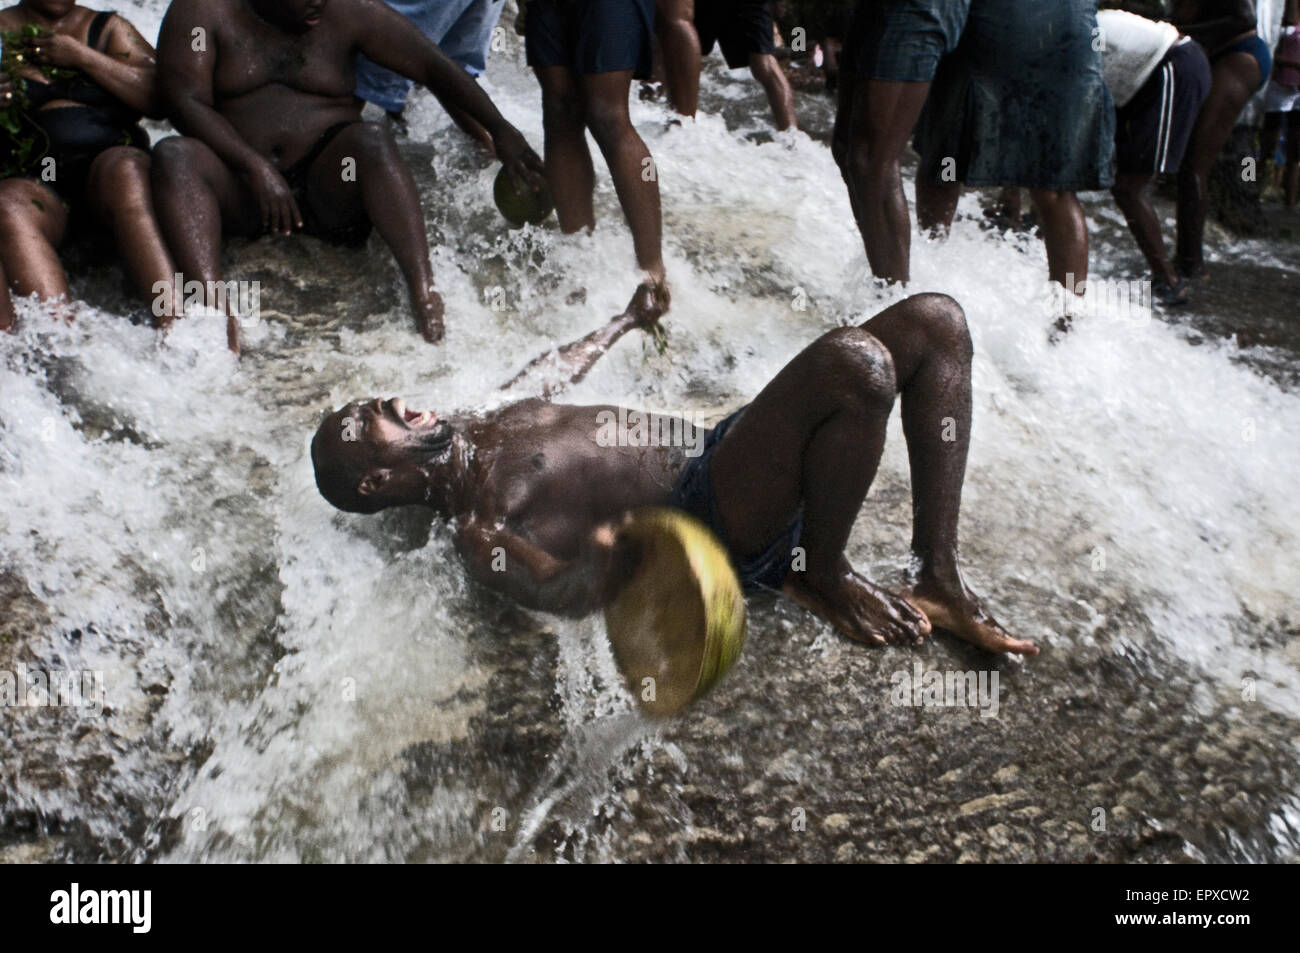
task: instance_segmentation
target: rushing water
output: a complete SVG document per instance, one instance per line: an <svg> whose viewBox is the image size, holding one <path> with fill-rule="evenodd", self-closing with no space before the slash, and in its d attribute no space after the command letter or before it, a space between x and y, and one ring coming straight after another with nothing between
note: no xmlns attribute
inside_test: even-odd
<svg viewBox="0 0 1300 953"><path fill-rule="evenodd" d="M219 321L183 321L165 339L129 320L115 272L100 267L74 283L77 294L114 307L80 309L71 327L22 301L20 334L0 341L0 665L103 671L105 712L0 711L0 857L200 860L672 859L697 857L1294 859L1300 838L1295 740L1300 712L1299 417L1294 337L1246 348L1225 334L1293 317L1297 246L1215 239L1211 258L1237 299L1201 316L1217 333L1136 314L1092 313L1051 344L1042 244L981 229L977 197L966 196L948 242L913 241L913 289L949 292L966 308L975 344L975 426L961 533L970 579L1012 631L1041 642L1039 659L996 663L1008 687L1000 718L906 714L888 703L895 669L989 667L989 660L941 638L915 653L853 646L792 607L755 600L745 656L716 692L675 724L652 726L631 710L596 618L576 623L529 615L470 585L456 565L446 529L416 511L365 518L334 513L315 492L306 446L322 411L361 395L404 395L412 407L483 409L500 400L494 389L535 353L587 331L622 308L635 281L630 238L599 160L596 233L566 239L551 225L509 233L490 204L493 174L425 92L413 99L407 156L419 182L449 323L445 344L430 348L414 333L397 267L377 236L358 254L299 238L231 245L228 276L262 283L262 316L240 361L227 354ZM872 314L903 294L873 287L840 179L823 140L770 133L755 85L713 62L704 81L706 116L672 127L661 104L633 102L633 116L658 162L673 301L665 356L637 337L624 340L568 397L717 417L749 398L800 348L826 329ZM896 414L882 468L850 547L856 561L885 582L898 577L908 535L906 456ZM484 82L502 110L541 149L539 96L512 32ZM1095 277L1139 280L1141 264L1112 206L1089 201ZM147 35L156 35L162 2L120 6ZM1109 810L1122 838L1088 838L1091 805ZM805 124L824 137L830 105L802 101ZM807 833L789 819L807 808Z"/></svg>

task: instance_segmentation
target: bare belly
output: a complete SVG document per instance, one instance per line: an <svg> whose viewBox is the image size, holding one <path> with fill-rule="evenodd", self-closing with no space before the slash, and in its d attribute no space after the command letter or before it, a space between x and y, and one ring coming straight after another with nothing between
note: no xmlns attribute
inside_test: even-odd
<svg viewBox="0 0 1300 953"><path fill-rule="evenodd" d="M334 97L308 93L280 84L269 84L253 91L220 103L219 110L254 150L267 157L282 170L291 166L305 155L324 132L335 124L360 118L360 107L353 96Z"/></svg>

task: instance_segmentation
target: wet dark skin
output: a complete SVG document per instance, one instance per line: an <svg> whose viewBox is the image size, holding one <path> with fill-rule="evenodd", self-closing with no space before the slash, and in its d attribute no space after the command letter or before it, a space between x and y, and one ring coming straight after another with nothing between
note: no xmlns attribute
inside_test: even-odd
<svg viewBox="0 0 1300 953"><path fill-rule="evenodd" d="M783 592L849 637L873 645L920 642L934 625L992 652L1038 654L1034 643L1010 637L961 579L957 554L957 524L970 428L970 342L962 309L946 295L918 295L894 305L861 326L830 331L799 354L766 386L717 447L710 473L723 524L723 543L742 557L763 551L803 506L806 569L788 573ZM316 466L350 466L357 500L374 508L423 503L456 523L456 545L472 577L532 608L578 617L605 605L636 558L619 541L618 527L633 508L664 505L686 460L682 448L600 446L598 415L615 407L561 405L531 398L482 416L449 418L412 411L399 399L347 405L323 421L312 447ZM871 583L851 567L843 551L878 466L891 407L900 393L912 475L914 575L904 593L893 593Z"/></svg>
<svg viewBox="0 0 1300 953"><path fill-rule="evenodd" d="M304 220L284 175L335 124L359 119L361 106L354 96L354 56L361 51L375 62L428 87L450 108L470 117L489 133L496 156L525 184L541 185L543 164L518 131L504 120L483 90L406 19L377 0L175 0L162 23L159 41L159 77L173 122L185 137L165 140L155 152L154 180L163 227L185 277L219 282L221 233L256 235L266 232L288 234ZM328 230L369 219L391 248L406 279L417 327L429 343L444 336L444 305L435 287L418 190L386 124L355 122L338 133L307 170L306 199L315 218ZM231 321L231 347L238 349L236 325Z"/></svg>
<svg viewBox="0 0 1300 953"><path fill-rule="evenodd" d="M1212 79L1210 92L1198 115L1178 177L1176 266L1179 273L1185 277L1200 280L1208 278L1203 257L1203 232L1209 205L1209 175L1214 163L1226 144L1246 103L1261 84L1260 63L1250 54L1241 51L1219 55L1219 50L1206 50L1211 59ZM1233 4L1180 0L1173 5L1172 18L1177 24L1211 19L1217 13L1227 14ZM1247 30L1226 41L1222 47L1228 48L1252 36L1256 31Z"/></svg>
<svg viewBox="0 0 1300 953"><path fill-rule="evenodd" d="M160 118L163 110L156 90L154 51L129 22L117 15L108 20L96 50L88 45L88 32L97 12L68 0L25 0L0 11L0 32L15 33L32 24L42 29L41 35L24 40L27 65L20 73L29 84L49 82L40 67L55 67L79 71L139 114ZM85 202L95 223L107 232L142 300L154 301L159 286L170 296L175 267L162 236L150 191L150 154L129 145L114 145L101 152L90 166L83 195L77 200ZM0 183L0 329L13 327L14 317L10 291L51 301L69 297L68 279L57 252L68 234L69 209L50 185L35 178L13 177ZM0 74L0 108L8 107L16 93L10 79ZM74 101L55 99L41 105L41 111L78 106Z"/></svg>

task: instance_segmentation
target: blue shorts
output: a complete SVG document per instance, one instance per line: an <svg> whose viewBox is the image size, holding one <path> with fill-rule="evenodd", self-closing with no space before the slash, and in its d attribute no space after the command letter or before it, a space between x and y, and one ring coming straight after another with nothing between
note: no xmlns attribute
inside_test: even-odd
<svg viewBox="0 0 1300 953"><path fill-rule="evenodd" d="M631 70L637 79L649 79L652 73L654 8L654 0L529 0L526 18L526 52L528 65L534 68L562 66L582 75Z"/></svg>
<svg viewBox="0 0 1300 953"><path fill-rule="evenodd" d="M798 546L802 530L802 511L798 514L783 532L760 554L742 560L732 549L726 537L717 504L711 477L711 461L716 449L729 429L747 408L747 404L723 420L706 435L701 454L687 460L670 494L670 505L693 515L710 528L728 550L740 581L746 591L779 590L794 560L794 549Z"/></svg>
<svg viewBox="0 0 1300 953"><path fill-rule="evenodd" d="M1266 42L1256 34L1244 39L1233 45L1214 57L1216 60L1222 56L1239 52L1248 53L1256 59L1261 71L1261 79L1255 90L1256 92L1267 84L1272 73L1272 55Z"/></svg>
<svg viewBox="0 0 1300 953"><path fill-rule="evenodd" d="M386 4L412 21L418 29L470 75L476 77L483 74L494 29L505 5L504 0L385 0ZM356 62L356 95L390 112L401 112L413 85L412 81L380 66L363 56L358 56Z"/></svg>
<svg viewBox="0 0 1300 953"><path fill-rule="evenodd" d="M859 81L866 79L905 82L929 82L934 79L940 60L956 48L964 31L972 0L859 0L841 55L840 72Z"/></svg>

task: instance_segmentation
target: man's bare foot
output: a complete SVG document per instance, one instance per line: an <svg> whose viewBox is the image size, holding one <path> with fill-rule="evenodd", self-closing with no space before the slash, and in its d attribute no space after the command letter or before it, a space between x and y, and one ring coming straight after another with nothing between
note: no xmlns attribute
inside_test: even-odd
<svg viewBox="0 0 1300 953"><path fill-rule="evenodd" d="M909 596L911 602L925 612L933 625L951 632L960 638L992 653L1010 653L1026 655L1038 655L1040 650L1032 641L1015 639L989 614L980 601L961 579L959 572L955 572L955 581L941 582L936 577L926 577L910 589Z"/></svg>
<svg viewBox="0 0 1300 953"><path fill-rule="evenodd" d="M804 573L791 571L787 576L782 591L791 599L833 626L838 631L849 638L872 645L899 644L920 644L931 630L931 624L922 611L902 597L876 586L857 573L845 561L841 570L831 582L816 583Z"/></svg>
<svg viewBox="0 0 1300 953"><path fill-rule="evenodd" d="M434 344L440 342L445 334L444 316L445 308L442 298L436 291L431 288L424 293L423 300L415 300L413 304L417 328L428 343Z"/></svg>

